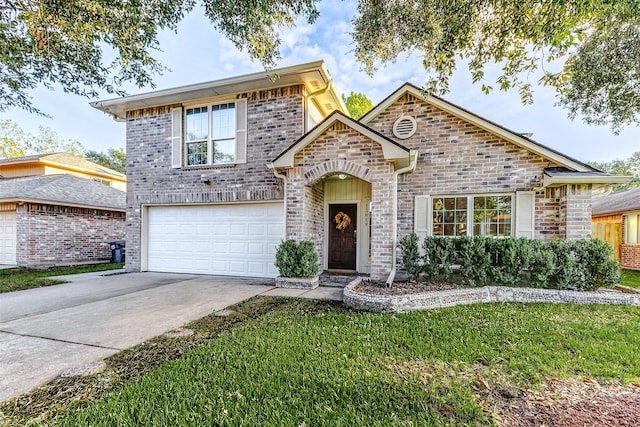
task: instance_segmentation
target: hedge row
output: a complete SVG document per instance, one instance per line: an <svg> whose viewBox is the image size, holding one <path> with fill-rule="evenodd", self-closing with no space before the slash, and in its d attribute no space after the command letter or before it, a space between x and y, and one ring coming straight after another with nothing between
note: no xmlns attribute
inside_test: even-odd
<svg viewBox="0 0 640 427"><path fill-rule="evenodd" d="M618 262L611 257L612 251L611 247L603 241L595 239L586 239L571 241L556 239L546 242L540 240L520 238L506 238L500 239L479 236L458 238L426 237L420 244L418 236L414 233L406 236L398 243L402 251L404 266L411 280L426 281L434 283L447 282L475 286L495 285L500 286L527 286L552 289L593 290L602 287L610 287L620 282Z"/></svg>

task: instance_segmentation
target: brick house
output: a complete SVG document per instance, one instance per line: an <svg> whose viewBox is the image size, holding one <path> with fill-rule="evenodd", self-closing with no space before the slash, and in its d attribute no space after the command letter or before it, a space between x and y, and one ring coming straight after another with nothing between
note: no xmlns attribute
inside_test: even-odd
<svg viewBox="0 0 640 427"><path fill-rule="evenodd" d="M382 281L395 272L397 239L411 232L448 236L479 234L499 236L560 237L571 239L591 236L591 189L620 181L620 177L608 175L436 97L423 98L419 88L406 83L358 121L351 120L322 61L275 70L276 79L263 72L179 88L97 102L91 105L127 122L127 269L269 277L278 275L272 264L275 246L284 238L313 240L323 269L366 273Z"/></svg>
<svg viewBox="0 0 640 427"><path fill-rule="evenodd" d="M640 186L626 191L595 197L593 201L592 235L610 244L614 250L614 255L620 262L622 269L640 270Z"/></svg>
<svg viewBox="0 0 640 427"><path fill-rule="evenodd" d="M111 255L109 242L124 239L125 210L126 193L90 179L83 178L69 174L60 175L28 176L0 179L0 264L28 267L44 267L110 260Z"/></svg>
<svg viewBox="0 0 640 427"><path fill-rule="evenodd" d="M126 175L114 170L92 162L71 153L63 152L56 153L42 154L14 158L0 159L0 177L7 178L30 176L39 176L69 174L83 178L95 180L103 184L122 191L126 191Z"/></svg>

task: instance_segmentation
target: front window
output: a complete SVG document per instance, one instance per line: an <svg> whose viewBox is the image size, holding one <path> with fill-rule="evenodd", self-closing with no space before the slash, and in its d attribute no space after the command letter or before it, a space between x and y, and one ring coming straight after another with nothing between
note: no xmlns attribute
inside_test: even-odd
<svg viewBox="0 0 640 427"><path fill-rule="evenodd" d="M468 235L477 235L502 237L512 235L512 195L488 195L476 196L471 195L467 196L433 197L431 218L432 222L432 236L447 236L452 237Z"/></svg>
<svg viewBox="0 0 640 427"><path fill-rule="evenodd" d="M224 164L233 163L236 159L236 124L235 103L225 103L213 105L186 109L186 127L185 140L187 155L187 165Z"/></svg>

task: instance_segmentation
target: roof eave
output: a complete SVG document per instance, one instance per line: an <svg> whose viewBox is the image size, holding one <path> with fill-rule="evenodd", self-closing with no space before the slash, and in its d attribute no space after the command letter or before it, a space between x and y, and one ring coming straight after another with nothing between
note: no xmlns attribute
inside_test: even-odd
<svg viewBox="0 0 640 427"><path fill-rule="evenodd" d="M40 162L46 165L55 167L71 171L76 172L92 175L102 178L115 180L121 182L126 183L126 176L117 175L109 174L111 173L97 171L79 166L75 166L48 160L41 159Z"/></svg>
<svg viewBox="0 0 640 427"><path fill-rule="evenodd" d="M543 187L556 187L569 184L592 184L598 186L620 184L624 184L630 181L633 177L611 175L599 176L594 176L590 175L584 176L551 176L544 174Z"/></svg>
<svg viewBox="0 0 640 427"><path fill-rule="evenodd" d="M88 204L71 203L62 201L42 199L21 197L10 197L8 198L0 198L0 203L34 203L52 205L61 205L71 207L89 209L96 209L113 211L122 212L126 212L126 207L121 208L109 206L90 205Z"/></svg>
<svg viewBox="0 0 640 427"><path fill-rule="evenodd" d="M286 150L271 163L268 166L275 169L293 167L295 155L318 137L337 121L351 127L355 124L358 128L357 130L369 138L377 142L381 145L385 159L391 161L402 161L408 159L410 155L410 150L394 142L388 141L368 128L342 114L334 113L308 133L293 145Z"/></svg>
<svg viewBox="0 0 640 427"><path fill-rule="evenodd" d="M315 79L310 73L316 73L315 78L322 80L322 85L328 85L332 79L323 61L315 61L308 63L276 69L269 72L265 71L200 83L187 85L119 98L90 102L91 106L113 116L114 118L122 120L126 119L126 112L131 110L178 104L184 101L208 98L264 89L271 89L298 84L306 85ZM340 111L347 111L339 93L332 89L330 95ZM269 78L275 74L279 77L274 81Z"/></svg>

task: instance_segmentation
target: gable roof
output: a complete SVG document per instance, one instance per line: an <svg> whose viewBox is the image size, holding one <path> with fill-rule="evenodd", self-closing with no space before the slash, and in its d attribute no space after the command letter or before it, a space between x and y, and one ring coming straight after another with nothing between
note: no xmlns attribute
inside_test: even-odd
<svg viewBox="0 0 640 427"><path fill-rule="evenodd" d="M592 216L600 215L621 213L635 211L640 211L640 186L626 191L617 193L613 193L605 196L594 197L592 201Z"/></svg>
<svg viewBox="0 0 640 427"><path fill-rule="evenodd" d="M410 150L402 145L392 140L363 124L351 118L336 110L306 134L299 139L275 158L269 166L274 168L293 167L294 159L295 154L311 143L333 125L337 122L343 123L381 145L385 159L395 161L409 161L410 154Z"/></svg>
<svg viewBox="0 0 640 427"><path fill-rule="evenodd" d="M597 184L601 185L620 184L626 183L633 178L629 176L623 176L613 175L599 171L572 171L562 167L550 167L544 169L544 175L543 180L544 187L550 187L559 186L567 184Z"/></svg>
<svg viewBox="0 0 640 427"><path fill-rule="evenodd" d="M341 96L333 86L331 77L323 61L313 62L275 69L268 72L264 71L211 81L183 86L113 99L91 102L91 106L113 116L117 120L126 120L126 112L132 110L178 104L184 101L201 99L266 89L272 89L299 84L304 84L307 88L309 96L318 97L316 104L327 116L333 110L348 112Z"/></svg>
<svg viewBox="0 0 640 427"><path fill-rule="evenodd" d="M0 159L0 172L3 166L34 164L41 164L90 174L110 179L114 179L118 181L126 182L126 175L114 170L92 162L86 159L67 152L61 152L49 154L41 154L14 158Z"/></svg>
<svg viewBox="0 0 640 427"><path fill-rule="evenodd" d="M17 202L21 201L79 207L104 209L122 211L126 211L126 193L92 180L67 174L59 175L35 176L0 179L0 202Z"/></svg>
<svg viewBox="0 0 640 427"><path fill-rule="evenodd" d="M601 172L578 160L572 158L532 140L523 135L510 130L463 108L441 98L431 95L425 98L422 90L416 86L410 83L405 83L366 114L360 118L360 122L367 124L394 103L402 96L409 93L440 109L481 128L514 144L555 162L574 171L591 172Z"/></svg>

